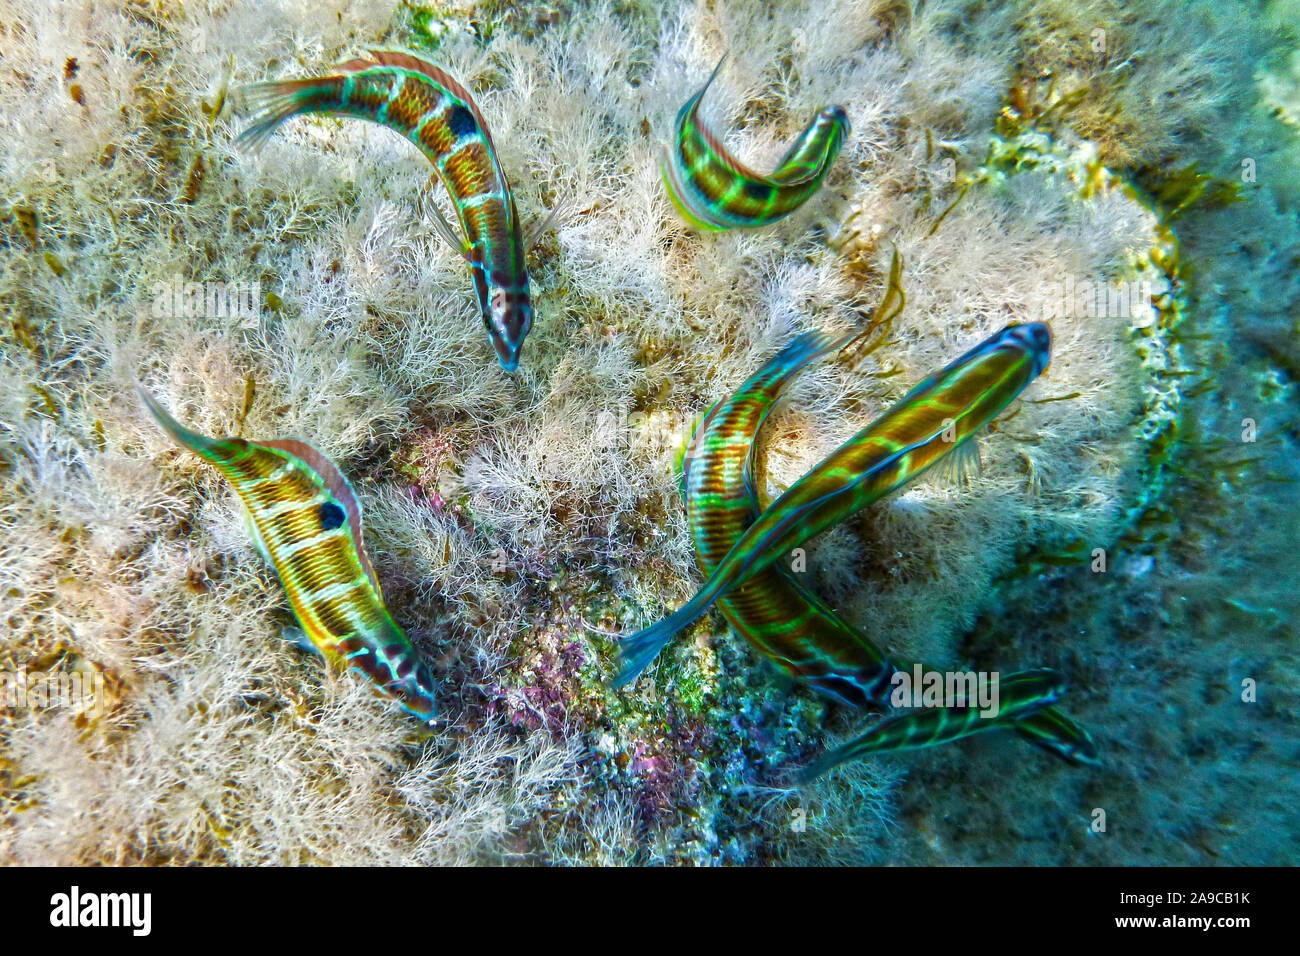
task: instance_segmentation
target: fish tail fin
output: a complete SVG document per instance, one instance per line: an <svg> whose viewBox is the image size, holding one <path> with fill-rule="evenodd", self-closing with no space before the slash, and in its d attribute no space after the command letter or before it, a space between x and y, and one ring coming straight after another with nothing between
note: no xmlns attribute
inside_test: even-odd
<svg viewBox="0 0 1300 956"><path fill-rule="evenodd" d="M634 681L676 634L701 616L713 602L713 596L700 600L705 592L701 591L680 609L651 626L638 632L621 642L619 650L620 670L611 685L616 689L621 688Z"/></svg>
<svg viewBox="0 0 1300 956"><path fill-rule="evenodd" d="M785 378L797 371L805 365L843 347L844 335L815 328L799 335L769 363L770 369L780 377Z"/></svg>
<svg viewBox="0 0 1300 956"><path fill-rule="evenodd" d="M821 757L797 771L794 778L796 785L804 785L842 764L859 758L882 748L880 743L881 737L878 731L881 726L889 722L886 720L876 724L872 729L843 745L822 755Z"/></svg>
<svg viewBox="0 0 1300 956"><path fill-rule="evenodd" d="M236 147L255 156L277 128L286 120L305 109L308 91L320 88L321 79L315 78L301 79L253 84L238 91L236 95L240 111L249 115L251 122L238 136L235 141Z"/></svg>
<svg viewBox="0 0 1300 956"><path fill-rule="evenodd" d="M700 89L695 98L697 103L705 94L718 75L730 52L726 50L721 56L705 83Z"/></svg>
<svg viewBox="0 0 1300 956"><path fill-rule="evenodd" d="M142 401L160 428L176 443L206 458L213 459L221 456L217 441L186 428L178 422L141 386L137 384L137 391Z"/></svg>

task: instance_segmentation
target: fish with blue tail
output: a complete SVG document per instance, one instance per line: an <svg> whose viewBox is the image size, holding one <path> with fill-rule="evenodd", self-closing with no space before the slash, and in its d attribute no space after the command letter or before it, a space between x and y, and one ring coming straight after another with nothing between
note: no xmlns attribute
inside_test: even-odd
<svg viewBox="0 0 1300 956"><path fill-rule="evenodd" d="M853 338L818 331L805 333L766 363L730 397L714 405L698 427L683 460L682 485L698 563L702 572L709 575L760 513L754 476L757 436L785 386L797 372L819 358L844 349ZM717 601L717 606L733 631L784 672L832 698L862 709L887 709L896 668L867 636L851 626L779 564L772 564ZM970 726L961 736L1010 727L1030 742L1074 764L1097 763L1095 747L1088 733L1045 701L1042 709L1014 706ZM889 731L874 738L862 751L912 749L940 742L954 725L920 710L892 717ZM851 759L859 751L850 751L842 759Z"/></svg>
<svg viewBox="0 0 1300 956"><path fill-rule="evenodd" d="M210 438L183 427L142 388L140 397L158 425L174 442L215 466L234 488L244 505L246 524L258 550L275 570L307 642L328 662L363 675L383 695L426 723L437 719L434 679L425 659L390 616L364 545L360 502L346 477L322 452L298 438L254 441L236 437Z"/></svg>
<svg viewBox="0 0 1300 956"><path fill-rule="evenodd" d="M632 682L675 634L701 617L716 601L815 535L872 504L961 448L1009 405L1046 368L1050 359L1050 331L1041 323L1007 326L913 388L882 416L856 434L779 496L731 547L696 594L679 610L624 640L620 646L621 668L613 683L616 688Z"/></svg>
<svg viewBox="0 0 1300 956"><path fill-rule="evenodd" d="M666 149L661 164L661 173L669 198L683 219L696 229L710 231L767 226L794 212L819 190L850 132L850 122L842 106L824 107L799 136L770 175L759 174L738 161L697 114L702 99L721 68L725 55L701 89L681 108L676 117L673 140Z"/></svg>
<svg viewBox="0 0 1300 956"><path fill-rule="evenodd" d="M434 210L433 223L442 236L468 263L482 320L502 369L513 373L518 367L523 344L533 324L533 309L525 257L526 245L515 201L482 113L468 90L439 67L405 52L371 51L372 60L353 59L330 75L256 84L239 91L246 111L251 112L251 124L237 137L237 145L257 149L283 122L296 115L319 114L357 118L388 127L414 143L428 159L450 195L464 238L456 236Z"/></svg>

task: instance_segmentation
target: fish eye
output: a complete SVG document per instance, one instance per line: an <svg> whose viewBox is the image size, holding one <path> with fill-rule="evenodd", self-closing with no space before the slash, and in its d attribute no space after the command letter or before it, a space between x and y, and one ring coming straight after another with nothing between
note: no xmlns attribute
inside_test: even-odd
<svg viewBox="0 0 1300 956"><path fill-rule="evenodd" d="M328 531L340 528L346 519L346 514L341 506L332 501L327 501L320 505L319 514L320 521L324 530Z"/></svg>

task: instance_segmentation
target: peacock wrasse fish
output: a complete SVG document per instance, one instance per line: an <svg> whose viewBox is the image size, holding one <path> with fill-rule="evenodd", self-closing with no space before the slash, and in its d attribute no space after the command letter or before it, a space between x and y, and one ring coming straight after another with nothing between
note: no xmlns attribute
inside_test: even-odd
<svg viewBox="0 0 1300 956"><path fill-rule="evenodd" d="M246 525L258 550L275 570L308 642L328 663L357 672L370 680L380 693L429 723L436 717L434 680L425 659L388 614L376 575L364 549L361 507L353 488L336 466L311 444L292 438L256 442L237 437L212 439L181 426L142 388L140 397L161 429L176 443L210 463L230 482L244 505Z"/></svg>
<svg viewBox="0 0 1300 956"><path fill-rule="evenodd" d="M238 137L237 144L257 150L281 123L298 114L322 114L357 118L386 126L413 142L433 164L435 174L449 192L464 237L456 237L434 209L433 223L442 236L468 263L481 316L500 364L509 373L517 369L523 344L534 320L525 256L525 240L515 202L482 113L467 89L441 69L408 53L371 50L372 60L354 59L327 76L254 84L239 93L253 121Z"/></svg>
<svg viewBox="0 0 1300 956"><path fill-rule="evenodd" d="M1047 367L1050 357L1050 332L1045 325L1035 323L1004 328L913 388L887 412L852 437L780 495L727 551L697 593L678 611L624 640L620 647L622 667L613 684L618 688L634 680L675 634L702 616L716 601L812 537L888 495L962 447L999 414Z"/></svg>
<svg viewBox="0 0 1300 956"><path fill-rule="evenodd" d="M803 131L770 176L757 173L738 161L698 115L700 102L722 66L721 60L705 84L677 113L673 140L666 148L660 167L668 196L683 219L697 230L764 227L794 212L819 189L849 133L851 125L842 106L823 108Z"/></svg>
<svg viewBox="0 0 1300 956"><path fill-rule="evenodd" d="M760 513L755 477L758 434L788 382L805 366L844 347L849 337L809 331L777 354L728 398L714 405L699 425L683 460L682 486L698 565L705 575L711 574ZM896 668L867 636L852 626L780 564L772 564L717 601L717 607L734 632L785 673L835 700L866 710L889 709ZM1096 748L1086 731L1046 703L1041 710L1012 709L1014 715L972 722L962 736L1010 727L1027 741L1071 763L1097 763ZM920 748L944 741L954 724L919 710L893 716L887 732L874 737L863 752Z"/></svg>

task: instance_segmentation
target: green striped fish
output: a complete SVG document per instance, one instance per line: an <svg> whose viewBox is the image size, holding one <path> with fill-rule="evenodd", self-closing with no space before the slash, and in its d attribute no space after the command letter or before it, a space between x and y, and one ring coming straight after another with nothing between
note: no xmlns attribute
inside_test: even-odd
<svg viewBox="0 0 1300 956"><path fill-rule="evenodd" d="M765 176L749 169L728 152L722 142L698 116L699 103L723 64L721 60L702 88L678 111L673 142L666 149L660 168L669 198L685 221L696 229L709 230L766 226L794 212L819 189L849 133L851 125L842 106L823 108L790 148L773 173Z"/></svg>
<svg viewBox="0 0 1300 956"><path fill-rule="evenodd" d="M708 576L760 513L753 474L757 434L792 375L814 360L844 347L849 338L814 331L801 336L748 379L733 396L715 405L701 422L683 461L683 489L698 565ZM735 632L787 673L835 699L863 709L888 708L894 666L874 645L778 564L773 564L718 600L718 608ZM1087 733L1054 708L1046 707L1025 718L1025 708L1016 709L1014 718L991 718L972 726L969 734L1011 726L1026 740L1072 763L1097 763L1096 750ZM941 737L951 725L915 712L898 716L886 738L891 746L877 745L875 749L910 749L942 741L928 739L928 730Z"/></svg>
<svg viewBox="0 0 1300 956"><path fill-rule="evenodd" d="M212 439L188 430L173 419L143 388L140 396L159 426L173 441L214 465L234 487L244 505L247 526L257 548L274 569L285 590L294 613L313 647L330 663L347 667L369 678L381 693L424 721L432 722L436 713L433 677L424 659L391 618L383 602L381 589L364 549L360 503L347 480L332 462L308 443L292 438L258 442L237 438Z"/></svg>
<svg viewBox="0 0 1300 956"><path fill-rule="evenodd" d="M517 369L523 342L532 326L533 316L521 223L510 188L481 112L468 91L441 69L407 53L371 50L372 60L356 59L342 65L335 75L257 84L241 92L254 122L238 136L237 143L257 149L282 122L295 115L311 113L354 117L386 126L410 140L424 153L451 196L464 237L456 237L435 210L433 222L446 241L467 259L482 318L501 366L510 373Z"/></svg>
<svg viewBox="0 0 1300 956"><path fill-rule="evenodd" d="M915 749L937 745L979 733L1015 725L1019 718L1030 716L1057 702L1064 689L1064 681L1058 673L1049 669L1036 669L1011 674L999 680L999 709L996 715L983 716L979 706L926 707L891 716L875 724L869 731L847 744L827 754L804 769L799 777L806 782L842 763L876 752Z"/></svg>
<svg viewBox="0 0 1300 956"><path fill-rule="evenodd" d="M1048 366L1051 334L1044 324L1036 323L1006 327L918 385L875 422L867 426L800 479L766 509L726 554L694 597L678 611L625 640L621 648L623 665L613 684L618 688L632 681L678 631L700 618L714 602L812 537L876 501L917 476L978 433Z"/></svg>
<svg viewBox="0 0 1300 956"><path fill-rule="evenodd" d="M715 405L699 425L683 463L683 491L698 564L703 574L710 575L757 517L751 499L753 446L755 437L772 410L783 385L808 364L840 348L848 337L814 330L800 336L747 380L733 396ZM871 642L841 620L826 604L798 584L781 564L771 564L718 600L718 608L733 630L783 670L840 701L867 709L886 698L893 669Z"/></svg>

